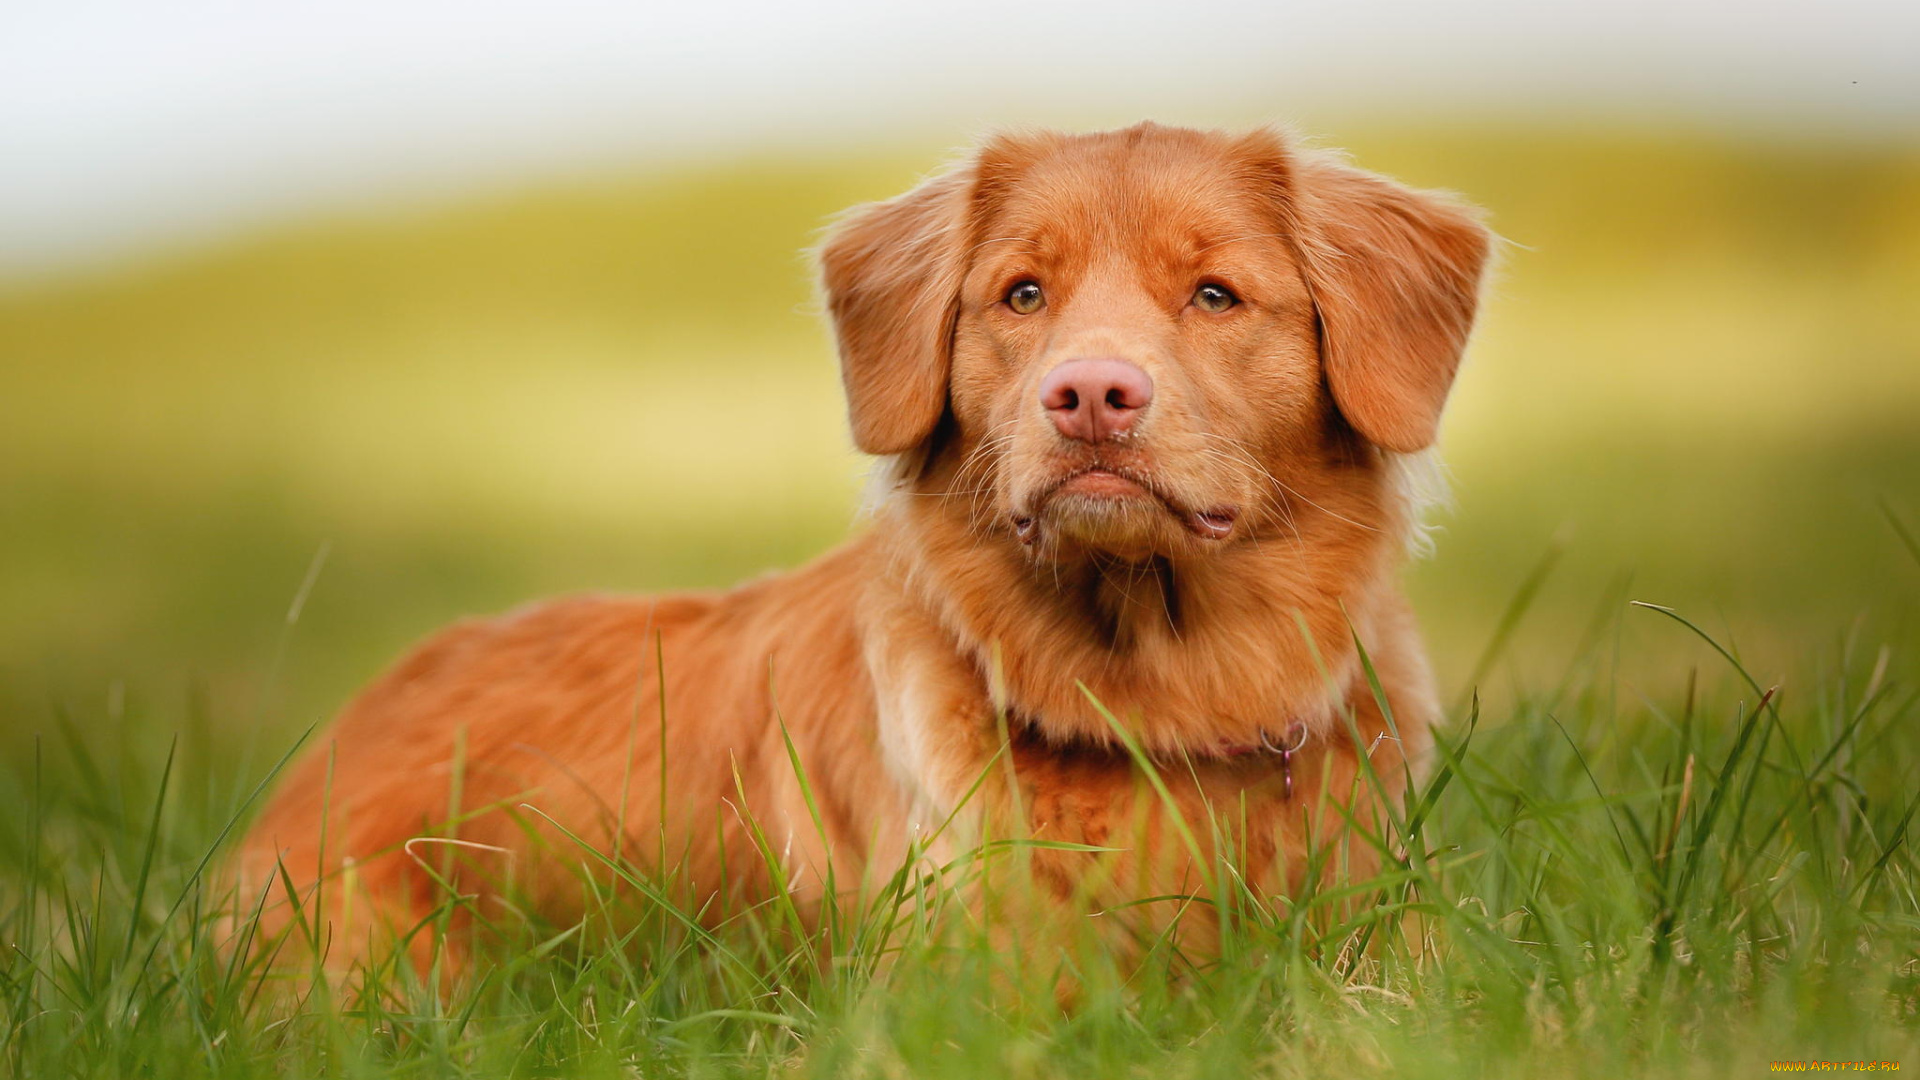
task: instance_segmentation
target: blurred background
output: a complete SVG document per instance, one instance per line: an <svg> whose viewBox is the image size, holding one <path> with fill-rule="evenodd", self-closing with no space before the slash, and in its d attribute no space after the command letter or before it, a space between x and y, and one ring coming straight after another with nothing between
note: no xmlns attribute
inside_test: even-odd
<svg viewBox="0 0 1920 1080"><path fill-rule="evenodd" d="M1602 653L1623 690L1673 686L1709 654L1631 598L1673 606L1734 647L1762 679L1787 678L1914 639L1920 569L1894 522L1920 529L1920 13L1913 4L1532 3L1217 5L699 4L342 3L325 4L15 3L0 19L0 756L61 725L141 739L191 723L218 746L277 751L413 640L450 619L567 591L716 587L809 558L853 529L860 476L803 253L836 210L902 191L981 131L1006 125L1289 124L1403 181L1462 192L1512 241L1444 429L1455 494L1432 556L1408 572L1449 695L1539 685Z"/></svg>

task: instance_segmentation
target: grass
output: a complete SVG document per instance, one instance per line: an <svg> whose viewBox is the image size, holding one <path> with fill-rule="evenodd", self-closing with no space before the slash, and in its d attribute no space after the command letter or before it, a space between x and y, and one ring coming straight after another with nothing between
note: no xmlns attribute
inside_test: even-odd
<svg viewBox="0 0 1920 1080"><path fill-rule="evenodd" d="M834 162L759 160L672 177L614 178L417 214L327 222L88 278L11 286L0 300L0 744L0 1075L1329 1075L1750 1075L1781 1059L1920 1061L1920 918L1911 845L1919 748L1920 325L1905 314L1920 283L1920 157L1911 145L1782 146L1659 131L1342 131L1362 164L1472 194L1515 243L1452 406L1446 440L1458 504L1431 558L1409 574L1452 710L1439 766L1381 841L1406 859L1348 892L1278 900L1235 892L1229 866L1197 903L1230 908L1226 961L1194 972L1164 949L1134 973L1070 942L1087 994L1070 1015L1039 985L1058 958L1014 956L957 911L958 882L1022 858L1019 846L988 847L933 877L922 863L809 934L782 900L699 929L690 912L632 899L672 885L598 860L585 922L572 927L498 915L499 966L433 990L432 972L382 971L358 1001L300 968L278 975L233 959L219 911L238 906L205 873L284 753L409 640L453 617L569 590L710 587L801 560L844 534L860 465L846 449L835 379L796 251L839 206L899 190L938 156L931 149ZM719 408L737 424L720 440L703 419Z"/></svg>
<svg viewBox="0 0 1920 1080"><path fill-rule="evenodd" d="M396 962L340 986L297 964L275 972L227 943L249 933L249 897L221 894L206 871L261 789L203 761L217 755L192 725L152 768L63 732L6 771L1 799L16 810L0 849L0 1058L9 1076L250 1075L926 1075L1303 1076L1358 1069L1413 1075L1752 1075L1777 1060L1920 1061L1920 858L1908 842L1920 800L1920 682L1913 656L1848 638L1788 686L1765 686L1681 612L1640 604L1610 613L1557 683L1490 717L1472 700L1441 739L1436 768L1377 840L1390 858L1379 879L1289 898L1251 894L1227 861L1212 868L1213 889L1185 902L1217 909L1226 928L1221 961L1193 963L1162 939L1133 971L1091 945L1020 955L969 913L964 890L986 867L1019 861L1019 842L988 843L942 867L913 858L886 888L809 924L788 894L719 918L675 905L673 884L607 852L587 855L582 921L554 926L510 911L482 913L505 944L458 978ZM1650 620L1678 644L1703 644L1718 661L1657 695L1630 694L1608 658L1617 619ZM1059 1011L1048 989L1060 964L1085 987L1077 1009Z"/></svg>

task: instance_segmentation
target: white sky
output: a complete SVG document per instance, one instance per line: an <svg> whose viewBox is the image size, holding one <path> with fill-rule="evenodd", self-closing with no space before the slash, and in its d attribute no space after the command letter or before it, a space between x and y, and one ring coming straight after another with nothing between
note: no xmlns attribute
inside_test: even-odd
<svg viewBox="0 0 1920 1080"><path fill-rule="evenodd" d="M1574 4L1540 0L1248 3L866 2L859 0L696 4L365 0L217 3L152 0L0 0L0 273L9 276L198 238L284 216L404 194L419 196L597 166L781 145L865 141L900 133L958 141L991 124L1294 119L1345 114L1659 116L1802 136L1835 133L1920 140L1920 1L1626 0Z"/></svg>

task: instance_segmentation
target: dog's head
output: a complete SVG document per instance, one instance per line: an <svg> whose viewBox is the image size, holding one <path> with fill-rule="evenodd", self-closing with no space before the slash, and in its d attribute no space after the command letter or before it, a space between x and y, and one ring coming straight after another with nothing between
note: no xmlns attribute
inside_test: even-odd
<svg viewBox="0 0 1920 1080"><path fill-rule="evenodd" d="M855 210L829 237L820 258L857 444L870 454L909 455L917 483L968 496L983 524L1041 552L1089 551L1129 558L1194 555L1284 526L1289 469L1329 453L1415 452L1431 444L1472 320L1491 237L1463 207L1354 169L1325 154L1298 151L1269 130L1240 136L1145 125L1083 137L1046 134L992 138L967 162L896 199Z"/></svg>

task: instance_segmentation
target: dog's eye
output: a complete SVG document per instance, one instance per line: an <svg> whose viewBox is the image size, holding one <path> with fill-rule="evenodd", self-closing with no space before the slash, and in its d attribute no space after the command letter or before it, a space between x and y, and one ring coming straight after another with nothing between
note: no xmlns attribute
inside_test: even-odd
<svg viewBox="0 0 1920 1080"><path fill-rule="evenodd" d="M1229 290L1217 284L1205 284L1198 288L1192 298L1192 304L1203 311L1214 313L1224 312L1239 303L1238 298Z"/></svg>
<svg viewBox="0 0 1920 1080"><path fill-rule="evenodd" d="M1007 295L1006 302L1012 310L1019 314L1030 314L1038 310L1044 304L1044 295L1038 283L1030 281L1023 281L1012 288Z"/></svg>

